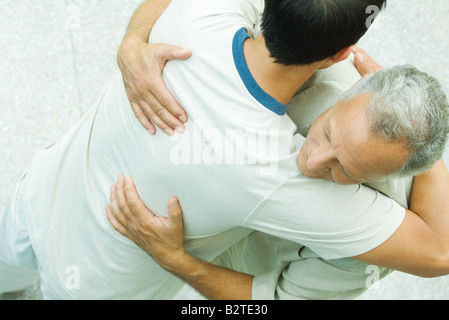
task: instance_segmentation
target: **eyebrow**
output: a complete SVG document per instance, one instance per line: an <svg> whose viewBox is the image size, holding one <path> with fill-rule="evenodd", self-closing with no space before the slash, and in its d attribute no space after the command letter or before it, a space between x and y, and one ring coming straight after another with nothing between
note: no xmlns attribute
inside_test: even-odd
<svg viewBox="0 0 449 320"><path fill-rule="evenodd" d="M323 127L323 131L326 137L330 144L332 144L331 135L331 129L329 117L329 113L325 118L325 122ZM347 169L338 161L340 167L343 173L349 178L355 181L361 182L362 180L357 178Z"/></svg>

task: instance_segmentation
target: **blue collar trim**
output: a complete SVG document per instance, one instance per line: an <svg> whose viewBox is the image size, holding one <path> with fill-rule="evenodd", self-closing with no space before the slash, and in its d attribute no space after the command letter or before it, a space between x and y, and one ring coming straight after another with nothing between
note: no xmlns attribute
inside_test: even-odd
<svg viewBox="0 0 449 320"><path fill-rule="evenodd" d="M240 28L237 32L234 37L232 46L233 54L235 65L240 76L244 84L247 89L256 100L268 109L273 112L281 116L285 115L289 105L285 105L281 103L265 92L257 83L253 77L249 69L244 55L243 46L245 40L250 37L247 32L245 28Z"/></svg>

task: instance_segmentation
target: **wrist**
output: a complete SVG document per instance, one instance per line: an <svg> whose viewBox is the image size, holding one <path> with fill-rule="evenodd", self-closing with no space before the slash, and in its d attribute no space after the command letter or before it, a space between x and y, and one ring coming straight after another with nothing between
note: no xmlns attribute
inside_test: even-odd
<svg viewBox="0 0 449 320"><path fill-rule="evenodd" d="M160 264L164 269L189 284L195 287L197 284L202 283L209 278L211 274L209 264L191 255L185 251L181 251L178 256L173 258L168 264Z"/></svg>
<svg viewBox="0 0 449 320"><path fill-rule="evenodd" d="M140 51L140 47L147 44L147 43L143 41L136 36L128 36L130 37L125 37L120 46L117 53L117 61L120 68L122 68L122 63L131 61L135 60L138 55Z"/></svg>
<svg viewBox="0 0 449 320"><path fill-rule="evenodd" d="M126 36L125 36L122 42L119 47L119 54L122 53L131 52L136 50L136 48L142 45L147 44L147 42L137 35L128 35Z"/></svg>
<svg viewBox="0 0 449 320"><path fill-rule="evenodd" d="M189 273L192 266L192 259L195 259L183 248L172 252L166 252L163 256L159 256L156 260L165 270L171 273Z"/></svg>

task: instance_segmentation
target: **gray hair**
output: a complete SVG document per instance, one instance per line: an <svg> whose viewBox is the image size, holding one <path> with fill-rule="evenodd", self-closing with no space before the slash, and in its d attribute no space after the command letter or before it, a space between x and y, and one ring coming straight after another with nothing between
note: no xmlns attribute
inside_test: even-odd
<svg viewBox="0 0 449 320"><path fill-rule="evenodd" d="M362 80L345 95L345 100L361 94L371 95L371 99L367 107L371 126L371 133L384 138L388 141L407 143L411 151L411 155L399 171L392 175L398 177L421 174L431 168L437 161L441 159L447 142L449 130L449 104L441 86L435 78L409 65L384 69Z"/></svg>

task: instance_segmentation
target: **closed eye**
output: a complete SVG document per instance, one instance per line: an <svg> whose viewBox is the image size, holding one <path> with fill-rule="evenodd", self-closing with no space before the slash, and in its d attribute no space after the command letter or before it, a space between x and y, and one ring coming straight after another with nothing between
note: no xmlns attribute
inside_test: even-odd
<svg viewBox="0 0 449 320"><path fill-rule="evenodd" d="M328 115L325 120L324 126L323 127L323 131L326 138L331 145L332 146L332 138L331 132L332 134L330 122L329 115ZM339 166L341 170L342 173L349 179L355 182L363 183L364 181L361 180L357 178L339 162Z"/></svg>

